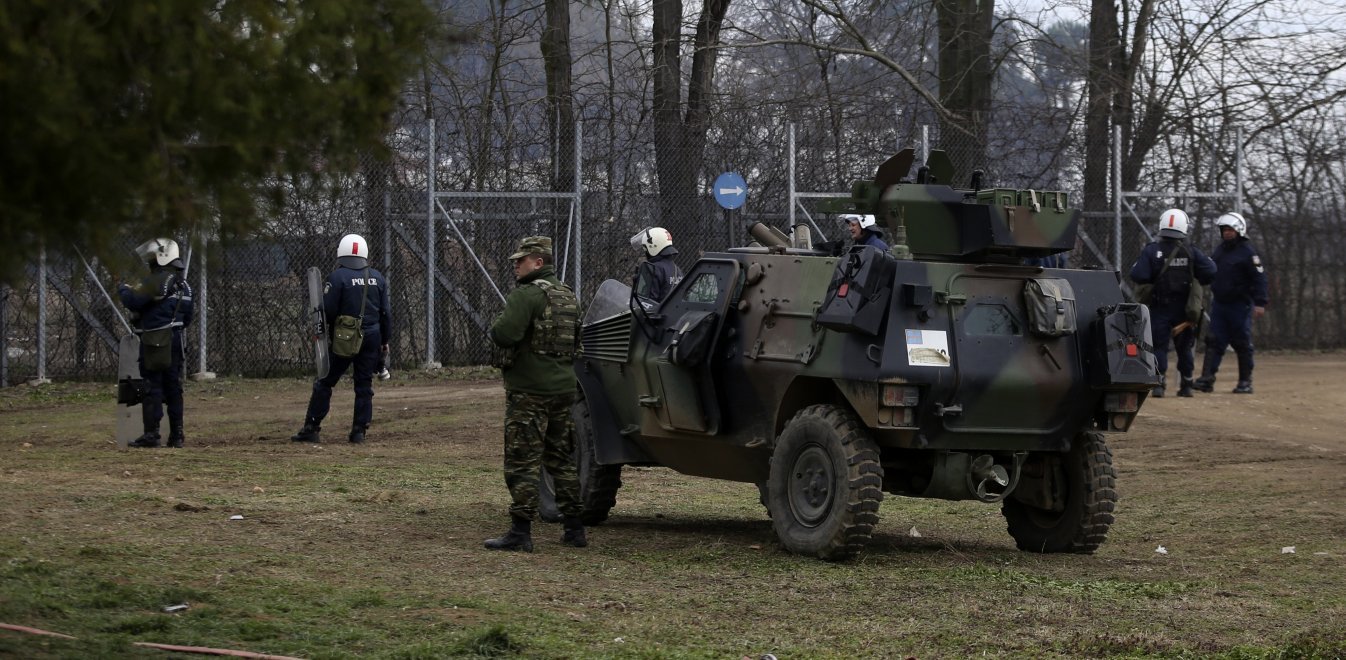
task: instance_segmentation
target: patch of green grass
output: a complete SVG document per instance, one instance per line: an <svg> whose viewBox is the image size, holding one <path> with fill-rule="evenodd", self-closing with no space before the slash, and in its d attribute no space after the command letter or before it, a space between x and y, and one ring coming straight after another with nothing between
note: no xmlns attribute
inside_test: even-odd
<svg viewBox="0 0 1346 660"><path fill-rule="evenodd" d="M493 658L519 654L526 648L507 627L500 625L494 625L485 628L466 632L461 640L455 645L453 654L457 656L488 658Z"/></svg>
<svg viewBox="0 0 1346 660"><path fill-rule="evenodd" d="M1323 459L1317 481L1303 486L1320 505L1284 506L1284 472L1270 477L1239 467L1218 476L1244 485L1236 506L1223 496L1175 493L1169 476L1151 474L1154 463L1182 463L1159 451L1191 444L1134 434L1114 449L1131 478L1108 543L1094 556L1017 553L997 506L888 497L872 542L852 561L829 563L784 552L750 485L684 477L664 468L628 468L609 523L591 528L588 549L561 546L559 525L535 523L533 554L487 552L480 544L507 526L509 497L500 474L499 406L480 406L478 390L495 384L416 376L378 389L375 441L357 448L336 441L318 448L288 442L291 423L308 399L309 381L232 381L191 385L189 422L201 445L178 452L116 452L105 439L109 422L91 419L90 404L61 402L2 417L0 450L11 449L0 471L0 620L79 636L65 641L0 633L0 657L148 657L133 641L202 645L313 658L731 658L775 653L780 658L929 657L1014 657L1329 658L1346 645L1325 622L1346 619L1342 542L1331 516L1343 502L1329 479L1340 472ZM20 448L35 432L21 426L40 416L43 429L33 448ZM1280 555L1266 538L1299 544L1299 555ZM349 409L347 387L333 400L333 414ZM1174 549L1166 558L1152 554L1158 542ZM165 614L163 607L185 602L188 610Z"/></svg>
<svg viewBox="0 0 1346 660"><path fill-rule="evenodd" d="M1193 590L1193 586L1184 582L1139 582L1115 579L1100 579L1090 580L1053 578L1018 570L996 568L981 563L954 571L955 576L962 580L990 587L1011 589L1016 592L1029 591L1051 596L1123 599L1164 599L1185 594Z"/></svg>

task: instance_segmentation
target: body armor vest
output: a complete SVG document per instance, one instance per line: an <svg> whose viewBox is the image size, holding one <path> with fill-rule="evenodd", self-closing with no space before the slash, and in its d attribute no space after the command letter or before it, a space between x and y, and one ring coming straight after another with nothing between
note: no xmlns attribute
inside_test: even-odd
<svg viewBox="0 0 1346 660"><path fill-rule="evenodd" d="M538 354L563 358L573 358L576 352L576 331L579 316L578 303L573 291L566 285L539 279L531 283L542 289L546 293L547 303L542 316L534 321L531 343L532 351Z"/></svg>

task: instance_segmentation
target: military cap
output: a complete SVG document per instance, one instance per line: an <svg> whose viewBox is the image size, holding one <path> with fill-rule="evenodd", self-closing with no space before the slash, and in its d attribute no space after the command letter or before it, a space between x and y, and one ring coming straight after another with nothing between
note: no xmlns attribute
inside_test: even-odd
<svg viewBox="0 0 1346 660"><path fill-rule="evenodd" d="M516 251L508 259L515 260L530 255L543 255L550 256L553 254L552 239L545 236L532 236L522 239Z"/></svg>

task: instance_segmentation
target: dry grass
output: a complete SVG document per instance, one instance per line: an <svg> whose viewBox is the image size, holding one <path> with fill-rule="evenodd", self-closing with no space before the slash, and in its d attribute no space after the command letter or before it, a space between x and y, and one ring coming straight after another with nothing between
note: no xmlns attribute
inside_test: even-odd
<svg viewBox="0 0 1346 660"><path fill-rule="evenodd" d="M301 381L224 381L189 386L188 449L117 452L110 442L112 387L76 384L0 392L0 622L35 626L79 637L69 642L0 631L0 655L31 657L140 657L154 652L129 645L135 641L204 645L316 658L547 657L839 657L1341 657L1346 654L1346 498L1338 484L1346 468L1346 446L1295 451L1272 431L1294 421L1293 409L1255 429L1240 419L1217 431L1180 415L1182 400L1149 403L1136 432L1113 438L1123 500L1110 538L1096 556L1031 555L1015 551L998 510L985 505L888 498L875 541L856 561L832 565L782 552L751 485L694 479L656 468L629 468L611 522L592 529L589 549L560 546L558 526L538 525L535 555L483 551L480 541L505 529L508 499L499 470L502 393L497 382L473 373L455 378L396 380L380 388L368 446L344 443L349 391L335 398L327 445L299 445L286 440L299 423L309 386ZM164 614L163 606L189 602L185 613ZM1277 369L1275 357L1263 359L1258 370Z"/></svg>

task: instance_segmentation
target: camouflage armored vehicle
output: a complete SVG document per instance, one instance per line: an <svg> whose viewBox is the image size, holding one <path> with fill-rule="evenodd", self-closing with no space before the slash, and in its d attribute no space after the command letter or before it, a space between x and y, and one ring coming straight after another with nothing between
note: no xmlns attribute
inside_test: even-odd
<svg viewBox="0 0 1346 660"><path fill-rule="evenodd" d="M831 560L852 556L870 540L884 494L999 504L1018 548L1029 551L1089 553L1100 547L1113 521L1115 471L1104 434L1127 431L1156 379L1147 308L1124 302L1116 271L1052 269L1023 264L1074 247L1079 215L1060 192L996 189L955 189L943 183L952 168L940 151L908 181L914 154L908 149L880 165L874 180L855 183L852 198L832 210L876 214L893 246L888 252L861 246L842 253L814 249L801 234L791 243L781 232L758 225L751 232L761 245L705 254L666 299L649 311L632 302L630 287L612 280L603 283L582 320L582 353L574 365L583 396L575 409L582 488L589 525L604 521L617 500L622 465L660 465L690 475L757 483L779 539L787 550Z"/></svg>

